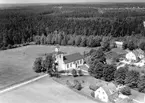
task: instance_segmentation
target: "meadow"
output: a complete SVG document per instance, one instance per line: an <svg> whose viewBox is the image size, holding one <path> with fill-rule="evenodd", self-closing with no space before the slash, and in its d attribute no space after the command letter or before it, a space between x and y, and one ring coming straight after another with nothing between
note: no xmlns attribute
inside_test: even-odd
<svg viewBox="0 0 145 103"><path fill-rule="evenodd" d="M61 84L56 82L51 78L48 77L44 77L44 78L29 84L16 89L9 92L3 93L5 94L0 95L0 103L101 103L99 102L93 101L73 91L65 86L61 85Z"/></svg>
<svg viewBox="0 0 145 103"><path fill-rule="evenodd" d="M49 53L53 52L55 48L55 46L41 45L30 45L28 46L21 47L19 48L11 49L3 51L0 51L0 89L2 89L17 83L23 82L24 81L38 76L42 74L36 74L32 69L35 58L36 58L42 55L42 54ZM76 53L74 52L79 52L83 54L84 51L88 51L91 49L89 48L78 47L66 46L62 46L61 45L60 50L67 53L67 54Z"/></svg>

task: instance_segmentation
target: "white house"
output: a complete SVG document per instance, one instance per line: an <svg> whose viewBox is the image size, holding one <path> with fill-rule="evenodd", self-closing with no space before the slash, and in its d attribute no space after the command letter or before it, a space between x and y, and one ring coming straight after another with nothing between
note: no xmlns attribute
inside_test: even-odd
<svg viewBox="0 0 145 103"><path fill-rule="evenodd" d="M117 47L118 48L122 48L123 44L123 42L119 41L115 41L115 43Z"/></svg>
<svg viewBox="0 0 145 103"><path fill-rule="evenodd" d="M58 65L58 69L59 71L64 70L65 70L79 69L79 67L83 65L84 65L84 59L83 55L79 54L81 53L76 53L68 55L64 55L66 54L60 51L59 52L59 47L58 45L55 49L55 55L56 61L55 61Z"/></svg>
<svg viewBox="0 0 145 103"><path fill-rule="evenodd" d="M144 51L143 51L140 49L135 49L137 50L129 51L128 52L126 55L126 59L129 61L136 61L136 62L140 59L141 61L144 57Z"/></svg>
<svg viewBox="0 0 145 103"><path fill-rule="evenodd" d="M97 98L104 102L108 103L110 100L111 95L115 94L117 91L115 84L111 83L107 83L107 84L100 87L94 92L95 96L95 98Z"/></svg>
<svg viewBox="0 0 145 103"><path fill-rule="evenodd" d="M126 56L125 56L128 61L136 61L137 60L137 56L131 51L127 53Z"/></svg>

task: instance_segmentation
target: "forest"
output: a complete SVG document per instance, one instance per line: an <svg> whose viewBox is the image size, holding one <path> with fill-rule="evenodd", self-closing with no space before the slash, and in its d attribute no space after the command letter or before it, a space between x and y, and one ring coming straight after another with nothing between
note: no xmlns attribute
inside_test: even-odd
<svg viewBox="0 0 145 103"><path fill-rule="evenodd" d="M5 9L0 9L0 49L6 49L16 44L22 44L28 42L32 42L34 41L40 44L38 39L42 36L42 38L47 37L47 39L53 38L56 42L51 41L51 43L41 43L44 44L53 44L74 45L95 47L101 44L97 43L103 40L101 39L104 37L126 40L127 38L131 38L132 40L136 41L145 36L145 29L143 23L145 20L145 3L136 3L138 4L133 3L109 4L73 4L39 5L16 7ZM88 42L94 40L95 42L91 44L74 44L70 38L77 39L79 42L82 41ZM58 36L62 38L61 43L56 40ZM88 38L85 41L84 38ZM58 35L61 34L61 36ZM49 42L49 40L46 41Z"/></svg>

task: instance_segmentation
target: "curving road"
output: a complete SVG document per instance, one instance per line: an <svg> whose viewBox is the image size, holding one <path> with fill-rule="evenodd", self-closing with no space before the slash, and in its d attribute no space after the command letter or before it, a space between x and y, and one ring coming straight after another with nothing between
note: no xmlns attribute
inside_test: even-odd
<svg viewBox="0 0 145 103"><path fill-rule="evenodd" d="M89 99L81 95L80 95L66 87L54 81L50 78L47 76L48 77L44 77L44 78L34 82L18 88L4 93L0 94L0 103L96 103L96 102Z"/></svg>

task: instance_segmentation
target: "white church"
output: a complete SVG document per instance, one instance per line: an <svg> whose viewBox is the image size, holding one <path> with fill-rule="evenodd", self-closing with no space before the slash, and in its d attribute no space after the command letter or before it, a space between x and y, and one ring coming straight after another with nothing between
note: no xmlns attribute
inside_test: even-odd
<svg viewBox="0 0 145 103"><path fill-rule="evenodd" d="M56 61L55 61L58 65L58 71L65 70L79 69L80 66L84 65L84 56L79 53L69 54L71 55L65 55L65 53L60 51L60 47L58 45L55 49L55 53L54 53Z"/></svg>

